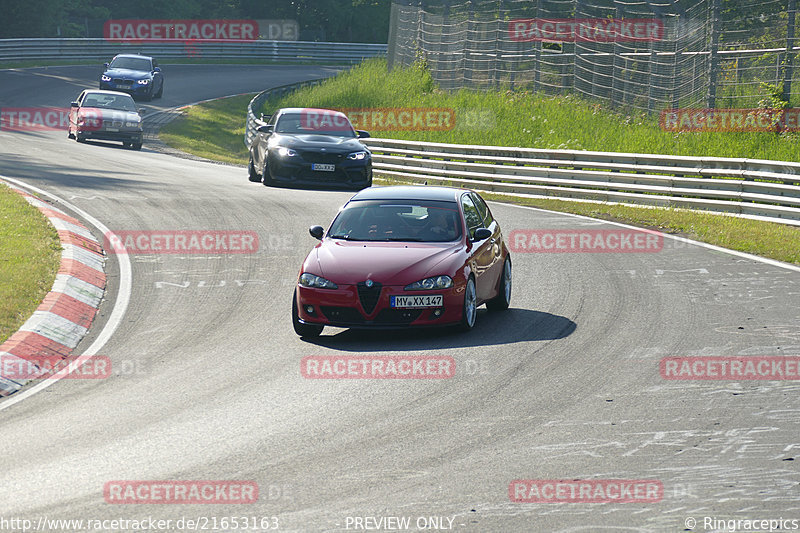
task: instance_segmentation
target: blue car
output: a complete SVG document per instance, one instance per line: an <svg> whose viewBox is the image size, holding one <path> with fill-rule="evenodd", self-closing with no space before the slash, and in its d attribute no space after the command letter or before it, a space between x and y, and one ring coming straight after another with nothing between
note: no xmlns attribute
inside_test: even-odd
<svg viewBox="0 0 800 533"><path fill-rule="evenodd" d="M111 62L103 64L105 68L100 78L99 89L104 90L110 90L128 93L134 97L149 100L162 97L164 85L164 78L157 61L153 57L130 54L119 54L113 58Z"/></svg>

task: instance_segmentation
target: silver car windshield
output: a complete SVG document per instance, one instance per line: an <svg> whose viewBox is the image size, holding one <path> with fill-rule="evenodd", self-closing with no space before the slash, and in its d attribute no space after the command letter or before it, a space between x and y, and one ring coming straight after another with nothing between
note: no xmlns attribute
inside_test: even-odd
<svg viewBox="0 0 800 533"><path fill-rule="evenodd" d="M86 95L81 107L88 107L106 109L111 109L135 112L137 111L136 106L132 98L127 95L120 95L96 93Z"/></svg>

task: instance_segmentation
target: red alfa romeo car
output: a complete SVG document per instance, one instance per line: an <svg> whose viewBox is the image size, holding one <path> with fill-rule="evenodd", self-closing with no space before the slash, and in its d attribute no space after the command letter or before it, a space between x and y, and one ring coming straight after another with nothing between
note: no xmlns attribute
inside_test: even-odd
<svg viewBox="0 0 800 533"><path fill-rule="evenodd" d="M350 328L386 328L458 325L465 331L474 328L478 306L485 303L490 311L508 309L512 284L510 255L497 222L483 199L473 191L453 188L418 186L367 188L351 198L335 218L327 232L320 226L310 227L310 234L321 241L309 254L302 265L292 303L293 325L298 336L317 337L326 325Z"/></svg>

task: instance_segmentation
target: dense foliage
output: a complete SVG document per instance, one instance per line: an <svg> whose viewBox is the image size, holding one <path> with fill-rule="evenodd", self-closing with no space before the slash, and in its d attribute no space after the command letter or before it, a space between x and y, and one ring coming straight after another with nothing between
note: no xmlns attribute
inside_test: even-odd
<svg viewBox="0 0 800 533"><path fill-rule="evenodd" d="M158 0L45 0L0 0L0 11L3 15L0 27L0 38L67 37L102 37L103 23L109 19L295 19L300 24L300 39L340 42L387 42L391 0L172 0L168 1Z"/></svg>

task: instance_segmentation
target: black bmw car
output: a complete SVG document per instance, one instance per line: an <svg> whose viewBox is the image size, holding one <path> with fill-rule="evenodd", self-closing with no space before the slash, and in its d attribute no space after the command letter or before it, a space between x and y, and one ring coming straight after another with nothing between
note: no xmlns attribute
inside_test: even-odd
<svg viewBox="0 0 800 533"><path fill-rule="evenodd" d="M309 108L284 108L272 115L266 124L259 127L250 147L249 180L255 182L262 181L266 185L326 185L361 189L372 185L372 168L371 153L359 138L370 137L367 132L354 129L347 116L340 112L330 110Z"/></svg>
<svg viewBox="0 0 800 533"><path fill-rule="evenodd" d="M157 61L153 57L131 54L119 54L113 58L111 62L104 65L104 71L101 75L99 86L100 90L109 90L125 92L136 98L147 100L154 98L159 98L163 95L164 83L164 78Z"/></svg>

